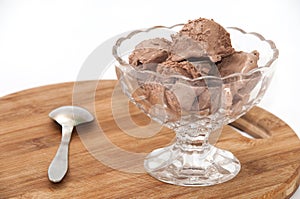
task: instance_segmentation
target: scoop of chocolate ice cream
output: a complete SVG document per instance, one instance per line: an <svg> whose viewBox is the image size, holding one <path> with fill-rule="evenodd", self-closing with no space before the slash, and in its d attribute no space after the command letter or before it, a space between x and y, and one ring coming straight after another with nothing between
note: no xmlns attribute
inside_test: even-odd
<svg viewBox="0 0 300 199"><path fill-rule="evenodd" d="M222 58L231 54L235 51L234 50L231 44L230 35L222 26L215 22L215 21L203 18L200 18L195 20L191 20L186 24L184 25L182 29L179 33L181 35L185 35L193 39L199 43L205 51L205 54L214 62L220 61Z"/></svg>
<svg viewBox="0 0 300 199"><path fill-rule="evenodd" d="M170 54L171 52L170 59L173 61L180 61L192 58L208 57L208 55L206 49L206 43L202 41L200 42L186 35L180 34L179 33L171 36L173 41L170 48Z"/></svg>
<svg viewBox="0 0 300 199"><path fill-rule="evenodd" d="M143 70L151 70L155 71L157 64L162 62L166 60L167 59L169 55L169 51L170 41L167 40L163 38L155 38L153 39L145 40L138 44L135 49L129 57L129 62L132 66L137 67Z"/></svg>
<svg viewBox="0 0 300 199"><path fill-rule="evenodd" d="M207 57L203 57L201 58L188 58L187 61L191 63L201 75L202 76L206 76L208 75L213 76L220 77L219 69L218 69L217 65L208 58Z"/></svg>
<svg viewBox="0 0 300 199"><path fill-rule="evenodd" d="M159 115L163 117L167 117L169 121L171 121L178 120L180 116L181 112L181 107L175 94L175 93L164 87L162 84L154 82L148 82L141 85L132 93L132 97L134 98L136 102L138 102L141 108L148 113L155 112L156 114L160 113Z"/></svg>
<svg viewBox="0 0 300 199"><path fill-rule="evenodd" d="M260 71L257 71L245 77L241 78L241 76L236 76L230 77L232 76L225 77L225 79L223 79L223 92L224 90L223 101L224 105L223 107L227 110L227 114L231 115L232 117L237 116L241 113L243 109L249 103L253 103L250 101L248 101L252 98L249 96L258 94L256 90L257 86L261 80L262 75Z"/></svg>
<svg viewBox="0 0 300 199"><path fill-rule="evenodd" d="M164 107L165 101L165 97L164 95L165 91L165 87L162 85L158 83L153 82L149 82L141 85L132 93L132 97L134 98L137 103L139 103L140 107L141 108L148 113L151 112L152 107L157 106Z"/></svg>
<svg viewBox="0 0 300 199"><path fill-rule="evenodd" d="M187 113L189 116L190 112L197 112L202 115L206 115L214 112L218 110L219 106L219 98L221 94L219 87L212 87L208 88L204 86L203 87L193 86L185 83L177 82L165 91L165 95L168 106L178 115L184 116Z"/></svg>
<svg viewBox="0 0 300 199"><path fill-rule="evenodd" d="M166 92L167 101L170 106L174 111L179 110L190 111L197 96L195 90L190 86L183 83L177 82L168 90L167 94Z"/></svg>
<svg viewBox="0 0 300 199"><path fill-rule="evenodd" d="M166 76L173 75L181 75L185 76L189 78L196 78L201 76L200 72L199 72L193 64L187 61L177 62L170 60L165 61L165 62L158 64L157 68L157 72L161 74Z"/></svg>
<svg viewBox="0 0 300 199"><path fill-rule="evenodd" d="M142 85L138 88L135 91L133 95L136 101L140 101L145 100L149 102L151 104L164 104L164 97L165 87L162 85L158 83L152 82L151 84L150 82Z"/></svg>
<svg viewBox="0 0 300 199"><path fill-rule="evenodd" d="M151 39L145 40L138 44L135 48L138 49L144 49L148 48L157 49L168 51L169 49L169 45L170 47L171 42L164 38L155 38Z"/></svg>
<svg viewBox="0 0 300 199"><path fill-rule="evenodd" d="M250 53L239 51L240 52L235 52L229 56L225 57L218 63L217 64L219 71L222 77L224 77L234 73L246 73L253 69L258 67L257 62L259 58L259 54L256 50Z"/></svg>

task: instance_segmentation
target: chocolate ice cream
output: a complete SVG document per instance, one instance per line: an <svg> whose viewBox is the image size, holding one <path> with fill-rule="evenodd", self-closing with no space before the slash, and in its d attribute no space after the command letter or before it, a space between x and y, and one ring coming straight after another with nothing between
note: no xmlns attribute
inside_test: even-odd
<svg viewBox="0 0 300 199"><path fill-rule="evenodd" d="M230 35L222 26L215 22L215 21L203 18L200 18L195 20L191 20L186 24L183 27L181 31L178 32L179 36L187 36L197 42L199 46L201 46L200 54L204 52L206 56L207 56L214 62L220 61L222 58L231 54L235 51L234 50L231 45Z"/></svg>
<svg viewBox="0 0 300 199"><path fill-rule="evenodd" d="M205 48L206 44L203 42L199 42L196 40L186 35L185 35L178 33L174 35L172 35L172 43L170 47L170 55L171 53L170 59L173 61L179 61L186 60L190 58L208 57L208 54Z"/></svg>
<svg viewBox="0 0 300 199"><path fill-rule="evenodd" d="M169 47L171 43L171 42L163 38L153 38L155 39L151 39L143 41L139 44L138 44L133 52L129 57L129 64L130 64L135 67L139 67L139 69L146 70L150 70L155 71L156 69L157 64L162 62L166 60L168 58L169 54Z"/></svg>
<svg viewBox="0 0 300 199"><path fill-rule="evenodd" d="M259 58L259 53L256 51L249 53L238 51L240 52L235 52L232 54L228 56L223 58L217 65L220 73L222 77L228 76L228 75L236 73L246 73L255 68L257 68L257 62Z"/></svg>
<svg viewBox="0 0 300 199"><path fill-rule="evenodd" d="M190 21L184 25L180 31L171 36L172 41L161 38L157 38L146 40L137 45L135 49L129 57L129 62L136 70L150 70L167 77L174 75L182 76L192 80L191 83L177 81L164 86L163 84L152 79L146 83L139 83L140 87L134 92L133 97L138 101L145 100L140 104L144 104L147 109L155 105L161 105L165 107L167 111L173 111L178 116L184 112L195 111L208 114L212 111L216 100L222 91L215 89L220 86L207 86L205 81L195 79L205 76L212 76L224 78L223 83L223 104L224 108L231 109L231 113L238 112L244 103L249 98L249 94L259 80L259 74L254 74L258 77L240 80L238 79L228 79L227 76L236 73L246 73L257 67L257 62L260 54L256 51L250 52L235 51L231 44L230 35L223 27L214 21L207 19L201 18Z"/></svg>
<svg viewBox="0 0 300 199"><path fill-rule="evenodd" d="M191 63L187 61L177 62L175 62L171 60L168 60L159 64L158 65L156 71L161 74L166 76L173 75L182 75L192 79L195 78L202 76L195 66Z"/></svg>

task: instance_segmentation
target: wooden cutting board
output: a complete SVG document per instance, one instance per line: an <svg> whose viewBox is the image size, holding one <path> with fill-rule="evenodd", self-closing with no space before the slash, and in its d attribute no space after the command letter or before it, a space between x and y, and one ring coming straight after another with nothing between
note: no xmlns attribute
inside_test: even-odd
<svg viewBox="0 0 300 199"><path fill-rule="evenodd" d="M242 166L240 173L234 179L222 184L208 187L180 187L159 182L140 170L142 163L117 154L121 149L125 153L138 158L154 149L170 143L174 137L174 133L170 130L163 128L157 133L146 138L142 136L144 126L151 125L151 121L136 108L130 104L125 96L121 95L117 97L118 103L112 101L112 93L115 89L116 81L99 81L95 88L89 86L81 91L82 100L74 99L73 91L74 83L63 83L35 88L8 95L0 99L0 198L219 198L273 198L289 198L297 188L299 184L300 166L300 142L297 136L287 124L272 114L260 108L256 107L232 125L246 132L256 138L252 139L243 136L229 126L225 126L217 145L234 153L240 161ZM88 107L95 114L96 118L95 122L75 130L70 147L69 170L62 183L54 184L48 181L47 170L50 163L55 154L61 138L60 127L47 116L52 109L65 105L77 104L92 96L88 92L94 92L93 103ZM122 120L122 115L129 110L131 120L142 130L131 129L132 134L124 133L113 117L113 115ZM106 143L97 137L93 137L93 129L90 125L101 127ZM96 141L89 143L89 139Z"/></svg>

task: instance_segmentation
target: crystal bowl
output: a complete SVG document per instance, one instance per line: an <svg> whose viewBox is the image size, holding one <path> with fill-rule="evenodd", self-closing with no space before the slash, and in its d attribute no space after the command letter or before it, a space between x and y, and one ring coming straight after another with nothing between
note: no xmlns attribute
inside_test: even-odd
<svg viewBox="0 0 300 199"><path fill-rule="evenodd" d="M228 181L237 175L241 167L239 160L230 152L216 147L215 145L224 125L234 121L244 114L261 100L272 78L275 67L274 63L278 57L278 51L274 43L257 33L248 33L239 28L233 27L225 28L230 34L232 45L236 51L250 52L256 49L260 55L257 68L245 73L235 73L225 77L211 76L204 76L192 79L179 75L171 75L167 76L148 70L137 70L128 63L128 57L138 43L147 39L156 38L165 38L171 41L171 35L181 28L183 24L178 24L171 27L159 26L131 32L126 36L118 39L113 48L113 55L117 61L116 71L122 90L130 100L134 104L153 120L173 130L176 134L176 139L171 145L152 151L146 158L144 162L144 168L153 177L161 181L177 185L188 186L208 186Z"/></svg>

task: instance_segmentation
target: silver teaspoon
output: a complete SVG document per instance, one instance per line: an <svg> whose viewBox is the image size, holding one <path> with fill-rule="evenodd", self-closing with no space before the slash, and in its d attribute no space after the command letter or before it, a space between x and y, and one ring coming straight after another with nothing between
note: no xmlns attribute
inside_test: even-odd
<svg viewBox="0 0 300 199"><path fill-rule="evenodd" d="M48 169L48 177L50 181L55 183L61 181L65 175L68 169L68 156L69 142L70 142L73 129L77 125L93 121L94 119L93 115L86 110L80 107L74 106L63 106L54 110L49 113L49 117L53 119L62 126L62 135L61 142L57 151L57 152Z"/></svg>

